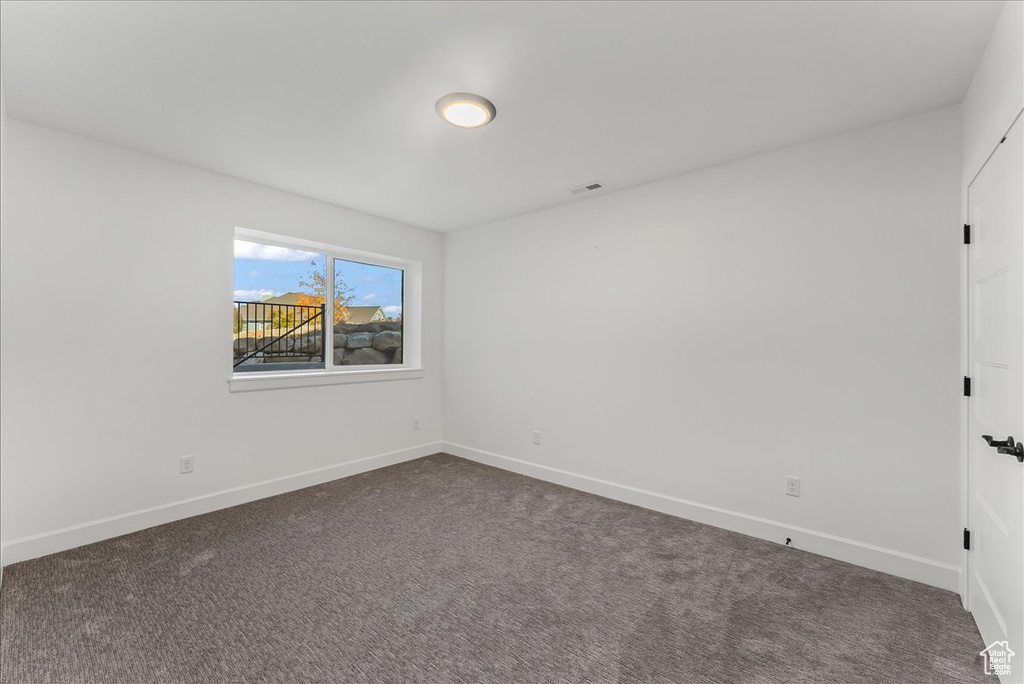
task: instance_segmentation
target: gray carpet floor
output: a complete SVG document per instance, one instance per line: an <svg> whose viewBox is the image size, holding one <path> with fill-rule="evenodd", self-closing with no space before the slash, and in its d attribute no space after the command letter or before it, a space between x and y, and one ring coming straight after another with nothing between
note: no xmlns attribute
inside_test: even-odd
<svg viewBox="0 0 1024 684"><path fill-rule="evenodd" d="M429 457L7 567L0 595L0 680L7 684L38 682L150 683L285 682L645 683L734 682L984 682L978 653L985 645L954 594L833 560L438 454Z"/></svg>

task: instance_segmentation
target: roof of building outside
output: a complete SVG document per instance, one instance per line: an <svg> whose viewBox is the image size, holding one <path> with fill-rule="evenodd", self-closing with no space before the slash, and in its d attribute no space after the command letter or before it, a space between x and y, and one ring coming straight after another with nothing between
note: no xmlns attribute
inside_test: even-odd
<svg viewBox="0 0 1024 684"><path fill-rule="evenodd" d="M349 313L346 323L351 324L360 324L370 322L380 311L380 317L385 317L379 306L350 306L346 308Z"/></svg>
<svg viewBox="0 0 1024 684"><path fill-rule="evenodd" d="M302 298L310 296L303 293L290 292L275 297L269 298L261 302L254 302L240 305L239 307L245 320L252 322L259 321L261 317L265 320L269 320L274 308L273 306L258 306L261 304L268 305L300 305ZM368 323L375 318L385 318L380 306L346 306L349 315L345 323L356 324Z"/></svg>

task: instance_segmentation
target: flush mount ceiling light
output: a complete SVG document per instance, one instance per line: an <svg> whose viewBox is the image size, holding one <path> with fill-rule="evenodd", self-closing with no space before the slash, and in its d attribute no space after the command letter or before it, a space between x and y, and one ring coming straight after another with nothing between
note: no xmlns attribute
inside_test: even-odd
<svg viewBox="0 0 1024 684"><path fill-rule="evenodd" d="M479 128L491 122L496 115L495 106L488 100L478 95L467 93L451 93L440 98L436 103L435 108L440 117L452 125L464 128Z"/></svg>

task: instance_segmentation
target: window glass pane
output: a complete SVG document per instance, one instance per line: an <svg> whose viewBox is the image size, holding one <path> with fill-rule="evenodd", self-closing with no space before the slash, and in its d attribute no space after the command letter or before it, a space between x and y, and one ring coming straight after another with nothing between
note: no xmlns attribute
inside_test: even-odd
<svg viewBox="0 0 1024 684"><path fill-rule="evenodd" d="M334 364L339 365L374 365L403 363L403 273L401 269L384 267L339 259L335 259Z"/></svg>
<svg viewBox="0 0 1024 684"><path fill-rule="evenodd" d="M236 239L234 243L233 354L235 372L324 369L324 305L326 256L322 254Z"/></svg>

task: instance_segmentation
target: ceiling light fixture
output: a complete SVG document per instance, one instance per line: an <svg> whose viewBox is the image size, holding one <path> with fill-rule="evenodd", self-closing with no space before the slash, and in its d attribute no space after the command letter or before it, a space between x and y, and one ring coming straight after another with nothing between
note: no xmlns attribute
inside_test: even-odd
<svg viewBox="0 0 1024 684"><path fill-rule="evenodd" d="M440 98L436 103L435 108L440 117L452 125L464 128L479 128L489 123L496 117L496 109L490 101L478 95L467 93L451 93Z"/></svg>

